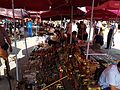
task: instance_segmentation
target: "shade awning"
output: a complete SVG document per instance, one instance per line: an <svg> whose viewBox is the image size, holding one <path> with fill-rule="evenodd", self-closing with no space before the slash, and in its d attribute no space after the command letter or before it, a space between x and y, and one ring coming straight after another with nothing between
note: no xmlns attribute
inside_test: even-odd
<svg viewBox="0 0 120 90"><path fill-rule="evenodd" d="M14 4L15 8L20 8L28 10L42 11L43 10L49 10L50 6L52 7L50 8L56 8L61 6L65 4L73 6L91 6L92 4L92 2L93 0L14 0ZM12 0L0 0L0 7L8 8L12 8ZM95 6L97 6L107 1L110 1L108 0L94 0L95 3Z"/></svg>

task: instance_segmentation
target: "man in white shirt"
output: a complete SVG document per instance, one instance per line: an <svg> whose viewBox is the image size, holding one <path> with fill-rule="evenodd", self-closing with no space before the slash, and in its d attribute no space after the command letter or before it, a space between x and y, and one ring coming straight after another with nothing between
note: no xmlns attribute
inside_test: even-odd
<svg viewBox="0 0 120 90"><path fill-rule="evenodd" d="M111 65L106 68L102 73L99 79L99 82L98 82L101 87L102 90L120 90L120 63L119 61L117 65Z"/></svg>
<svg viewBox="0 0 120 90"><path fill-rule="evenodd" d="M72 32L75 31L78 33L78 30L77 25L75 21L73 21L72 26Z"/></svg>

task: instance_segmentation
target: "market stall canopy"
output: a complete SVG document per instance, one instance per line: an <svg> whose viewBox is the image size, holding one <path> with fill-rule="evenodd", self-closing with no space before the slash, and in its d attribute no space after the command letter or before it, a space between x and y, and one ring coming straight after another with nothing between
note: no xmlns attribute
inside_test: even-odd
<svg viewBox="0 0 120 90"><path fill-rule="evenodd" d="M116 14L113 12L107 10L103 10L101 9L99 10L94 10L93 13L94 11L93 15L93 19L102 20L107 20L105 21L110 20L115 20L117 16L117 14ZM88 12L87 12L83 18L88 19L92 18L91 17L91 11L90 11ZM118 15L118 19L119 17L120 19L120 15Z"/></svg>
<svg viewBox="0 0 120 90"><path fill-rule="evenodd" d="M65 0L14 0L14 7L16 8L20 8L28 10L32 10L39 11L49 10L51 6L52 7L58 7L58 6L66 3ZM6 8L10 8L11 10L12 6L12 0L0 0L0 6Z"/></svg>
<svg viewBox="0 0 120 90"><path fill-rule="evenodd" d="M68 5L75 6L81 6L79 7L84 6L92 6L92 4L93 0L65 0ZM97 6L102 4L107 1L109 0L94 0L94 6Z"/></svg>
<svg viewBox="0 0 120 90"><path fill-rule="evenodd" d="M15 8L20 8L28 10L33 10L37 11L44 10L49 10L50 6L52 7L50 8L54 8L67 4L67 5L76 6L91 6L92 4L92 2L93 0L14 0L14 4ZM6 8L12 8L12 0L0 0L0 6ZM94 0L95 3L95 6L97 6L109 0Z"/></svg>
<svg viewBox="0 0 120 90"><path fill-rule="evenodd" d="M13 19L11 17L7 17L7 16L0 15L0 19L5 19L5 18L9 19Z"/></svg>
<svg viewBox="0 0 120 90"><path fill-rule="evenodd" d="M58 0L60 1L64 1L66 2L62 5L76 6L82 7L83 6L92 6L92 4L93 0ZM106 2L106 1L110 1L108 0L94 0L94 6L98 6ZM56 8L58 6L55 7L53 4L52 8ZM55 0L51 0L49 1L53 1ZM59 2L58 1L58 3L59 3Z"/></svg>
<svg viewBox="0 0 120 90"><path fill-rule="evenodd" d="M38 17L41 18L40 13L38 12L30 12L29 16L34 19Z"/></svg>
<svg viewBox="0 0 120 90"><path fill-rule="evenodd" d="M49 0L14 0L14 4L15 8L20 8L28 10L40 10L38 11L43 10L49 10L50 3ZM0 0L0 7L9 8L11 9L12 7L12 0Z"/></svg>
<svg viewBox="0 0 120 90"><path fill-rule="evenodd" d="M59 16L61 15L54 15L56 16L48 17L41 17L42 20L50 20L51 18L52 21L57 20L64 20L64 18L69 19L71 19L71 16L69 15L65 15ZM80 15L73 15L73 19L76 20L77 20L80 19L78 20L82 19Z"/></svg>
<svg viewBox="0 0 120 90"><path fill-rule="evenodd" d="M0 15L7 18L13 18L12 9L10 9L0 8ZM25 10L22 9L22 15L21 14L21 9L15 9L15 18L19 18L18 19L22 18L22 16L24 17L29 16L29 13Z"/></svg>
<svg viewBox="0 0 120 90"><path fill-rule="evenodd" d="M57 18L58 16L59 20L61 18L65 18L63 17L68 18L70 19L71 17L71 6L63 6L58 8L57 8L53 10L51 10L47 12L41 14L41 18L43 19L48 18ZM73 7L73 17L76 16L80 17L80 16L84 15L84 12L75 7Z"/></svg>
<svg viewBox="0 0 120 90"><path fill-rule="evenodd" d="M119 17L120 15L120 10L107 10L110 11L118 15Z"/></svg>
<svg viewBox="0 0 120 90"><path fill-rule="evenodd" d="M116 0L112 1L108 1L101 5L95 8L98 9L106 9L115 10L119 10L120 8L120 0Z"/></svg>

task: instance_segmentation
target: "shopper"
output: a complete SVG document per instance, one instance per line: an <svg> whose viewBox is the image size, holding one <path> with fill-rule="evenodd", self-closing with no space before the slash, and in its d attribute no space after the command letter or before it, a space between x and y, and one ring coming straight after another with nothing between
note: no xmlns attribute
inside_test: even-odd
<svg viewBox="0 0 120 90"><path fill-rule="evenodd" d="M108 35L107 35L107 45L105 49L110 49L113 41L112 41L112 38L114 38L113 35L114 34L115 25L111 25L109 32L108 32ZM111 42L112 41L112 42Z"/></svg>
<svg viewBox="0 0 120 90"><path fill-rule="evenodd" d="M32 21L30 19L27 24L28 32L28 36L31 37L32 37L33 33L32 28Z"/></svg>
<svg viewBox="0 0 120 90"><path fill-rule="evenodd" d="M78 44L77 32L75 31L73 31L72 34L72 44L76 44L74 45Z"/></svg>
<svg viewBox="0 0 120 90"><path fill-rule="evenodd" d="M93 41L93 47L96 49L100 49L101 47L104 43L102 32L101 30L98 34L96 32L96 34Z"/></svg>
<svg viewBox="0 0 120 90"><path fill-rule="evenodd" d="M102 73L99 79L99 82L98 82L101 87L102 90L120 90L120 63L119 61L117 65L111 65L106 68Z"/></svg>
<svg viewBox="0 0 120 90"><path fill-rule="evenodd" d="M4 28L0 26L0 48L1 48L5 51L7 52L8 48L11 53L12 51L11 41L10 38L8 36L8 35ZM8 68L10 70L9 64L8 60L5 60L5 63ZM2 62L3 63L4 65L4 62Z"/></svg>

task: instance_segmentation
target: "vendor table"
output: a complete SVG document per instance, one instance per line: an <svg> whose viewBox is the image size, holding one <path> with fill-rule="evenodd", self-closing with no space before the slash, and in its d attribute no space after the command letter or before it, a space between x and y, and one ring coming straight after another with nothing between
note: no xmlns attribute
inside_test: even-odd
<svg viewBox="0 0 120 90"><path fill-rule="evenodd" d="M115 57L109 54L102 49L96 49L90 48L89 51L89 55L88 53L89 59L94 60L96 60L98 62L110 64L116 64L116 63L118 59L118 58ZM87 53L86 48L87 47L82 47L83 50L85 55L86 55L86 51Z"/></svg>

